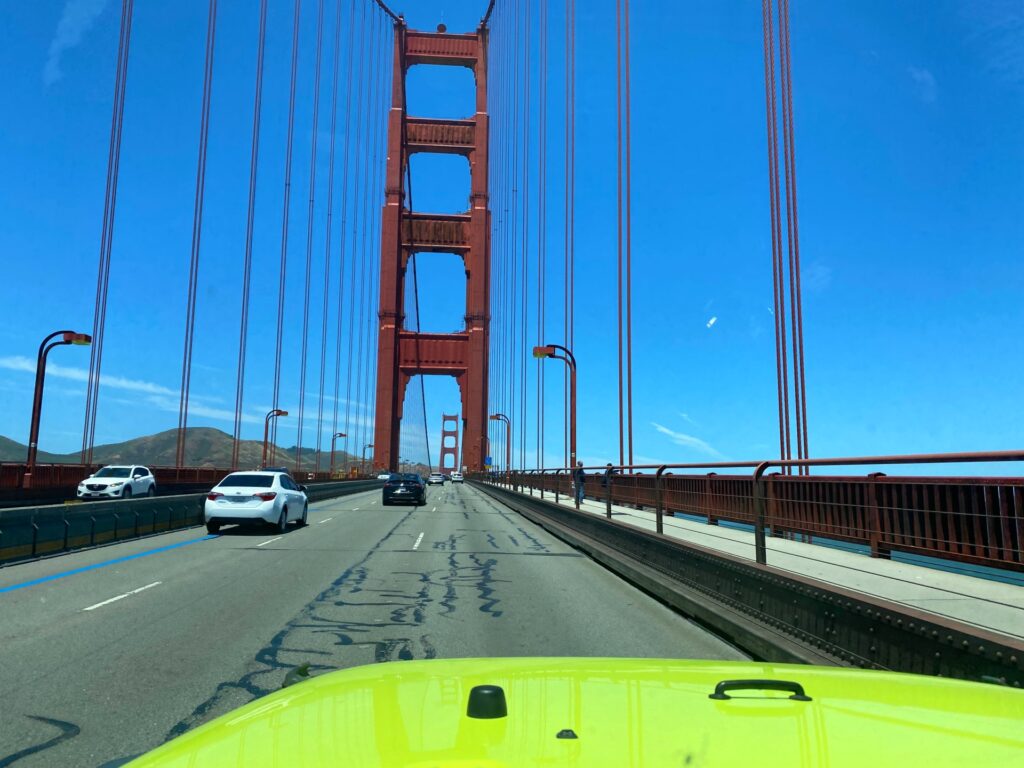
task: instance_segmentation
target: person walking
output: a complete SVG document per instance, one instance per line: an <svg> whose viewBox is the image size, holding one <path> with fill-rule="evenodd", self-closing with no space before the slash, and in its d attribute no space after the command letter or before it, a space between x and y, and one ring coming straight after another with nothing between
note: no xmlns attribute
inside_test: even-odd
<svg viewBox="0 0 1024 768"><path fill-rule="evenodd" d="M583 468L583 463L579 462L573 472L573 477L575 496L576 507L579 508L584 496L584 487L586 474Z"/></svg>

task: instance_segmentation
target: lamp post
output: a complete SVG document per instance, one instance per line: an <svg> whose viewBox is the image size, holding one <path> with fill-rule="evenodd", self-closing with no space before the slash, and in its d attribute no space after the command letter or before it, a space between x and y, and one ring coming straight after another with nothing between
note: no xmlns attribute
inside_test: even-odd
<svg viewBox="0 0 1024 768"><path fill-rule="evenodd" d="M344 438L348 437L346 433L338 432L332 436L330 468L330 475L333 476L335 465L335 459L336 441L338 437Z"/></svg>
<svg viewBox="0 0 1024 768"><path fill-rule="evenodd" d="M576 359L570 350L563 346L554 345L537 346L533 347L533 356L538 359L549 358L563 360L569 368L570 374L570 467L576 468ZM558 352L565 353L560 356Z"/></svg>
<svg viewBox="0 0 1024 768"><path fill-rule="evenodd" d="M267 413L265 420L265 428L262 452L262 459L261 468L267 466L267 459L269 435L269 431L270 419L281 416L287 416L289 412L279 409L273 409Z"/></svg>
<svg viewBox="0 0 1024 768"><path fill-rule="evenodd" d="M91 345L91 336L67 330L62 330L51 334L44 338L40 345L37 357L37 366L32 410L30 422L29 441L26 463L26 470L22 479L22 488L31 488L32 474L36 462L46 361L49 351L56 346L67 345Z"/></svg>
<svg viewBox="0 0 1024 768"><path fill-rule="evenodd" d="M375 446L372 444L366 444L363 449L362 453L361 472L364 476L366 474L365 470L366 456L366 450Z"/></svg>
<svg viewBox="0 0 1024 768"><path fill-rule="evenodd" d="M504 423L506 427L506 454L505 459L506 479L510 478L511 474L511 457L512 435L512 428L510 419L507 415L500 413L490 414L490 420L499 421Z"/></svg>

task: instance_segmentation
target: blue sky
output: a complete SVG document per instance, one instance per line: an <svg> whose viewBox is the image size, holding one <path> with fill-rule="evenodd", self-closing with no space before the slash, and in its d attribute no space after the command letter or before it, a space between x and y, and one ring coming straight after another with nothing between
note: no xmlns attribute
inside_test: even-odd
<svg viewBox="0 0 1024 768"><path fill-rule="evenodd" d="M968 3L796 2L791 9L810 445L814 455L1003 449L1020 446L1024 251L1024 11L1012 0ZM639 461L742 459L772 455L777 436L759 1L730 3L633 3L634 451ZM0 434L26 440L35 349L45 333L63 327L91 329L120 5L112 0L8 3L0 29L5 126L0 135L0 256L4 265L0 327ZM175 427L199 122L206 2L135 5L110 298L97 442L118 440ZM583 461L601 463L616 457L614 3L578 3L576 261L576 355L580 362L579 453ZM220 0L190 424L231 429L257 22L256 3ZM280 235L292 4L270 0L244 435L256 438L270 397ZM297 407L317 2L303 0L296 120L282 406ZM563 2L552 0L548 132L548 340L562 334ZM81 444L87 350L63 347L53 353L40 444L44 450L72 451ZM456 257L424 254L419 263L422 324L425 330L456 330L464 279ZM412 166L416 209L454 212L465 206L469 174L460 158L417 158ZM411 113L462 117L472 109L470 74L419 67L408 77ZM333 2L327 2L314 235L314 270L323 270ZM483 12L484 0L422 1L403 9L413 28L472 30ZM441 413L458 411L457 389L451 379L426 380L431 449L437 458ZM561 458L561 374L548 362L546 463ZM307 399L314 410L319 368L321 288L314 276ZM421 419L406 419L402 453L424 459ZM356 429L369 416L364 397L351 393L350 422ZM493 31L498 45L510 11L498 0ZM527 463L537 461L532 417L525 420ZM279 443L294 442L295 419L282 423ZM338 219L342 186L339 155L334 200ZM344 0L343 56L347 50L349 0ZM421 412L415 385L405 413ZM339 108L338 143L344 139L344 115Z"/></svg>

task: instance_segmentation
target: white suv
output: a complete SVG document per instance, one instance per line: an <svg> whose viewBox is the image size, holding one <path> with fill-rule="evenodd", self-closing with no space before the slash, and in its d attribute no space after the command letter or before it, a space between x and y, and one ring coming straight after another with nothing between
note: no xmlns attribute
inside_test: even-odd
<svg viewBox="0 0 1024 768"><path fill-rule="evenodd" d="M222 524L239 524L243 525L264 524L272 525L281 533L285 532L290 521L297 521L301 527L307 524L308 500L305 486L299 485L286 473L266 471L229 473L207 496L204 508L205 523L209 534L218 533Z"/></svg>
<svg viewBox="0 0 1024 768"><path fill-rule="evenodd" d="M464 483L463 475L458 472L453 472L451 475L451 481L454 483Z"/></svg>
<svg viewBox="0 0 1024 768"><path fill-rule="evenodd" d="M431 473L426 481L428 485L439 484L443 485L445 481L445 476L441 473Z"/></svg>
<svg viewBox="0 0 1024 768"><path fill-rule="evenodd" d="M156 495L155 478L147 467L135 465L113 465L104 467L80 483L77 489L78 499L120 498L125 499L142 496L152 496Z"/></svg>

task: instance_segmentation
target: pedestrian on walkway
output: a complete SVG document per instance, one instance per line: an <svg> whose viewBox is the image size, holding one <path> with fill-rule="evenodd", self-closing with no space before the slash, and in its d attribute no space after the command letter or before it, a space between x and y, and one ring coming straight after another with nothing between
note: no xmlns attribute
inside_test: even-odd
<svg viewBox="0 0 1024 768"><path fill-rule="evenodd" d="M611 481L611 475L619 473L613 469L613 465L610 461L606 466L605 471L602 476L601 485L602 489L606 489Z"/></svg>
<svg viewBox="0 0 1024 768"><path fill-rule="evenodd" d="M579 462L573 472L573 477L576 506L578 508L582 501L584 496L584 486L586 474L583 468L583 463Z"/></svg>

